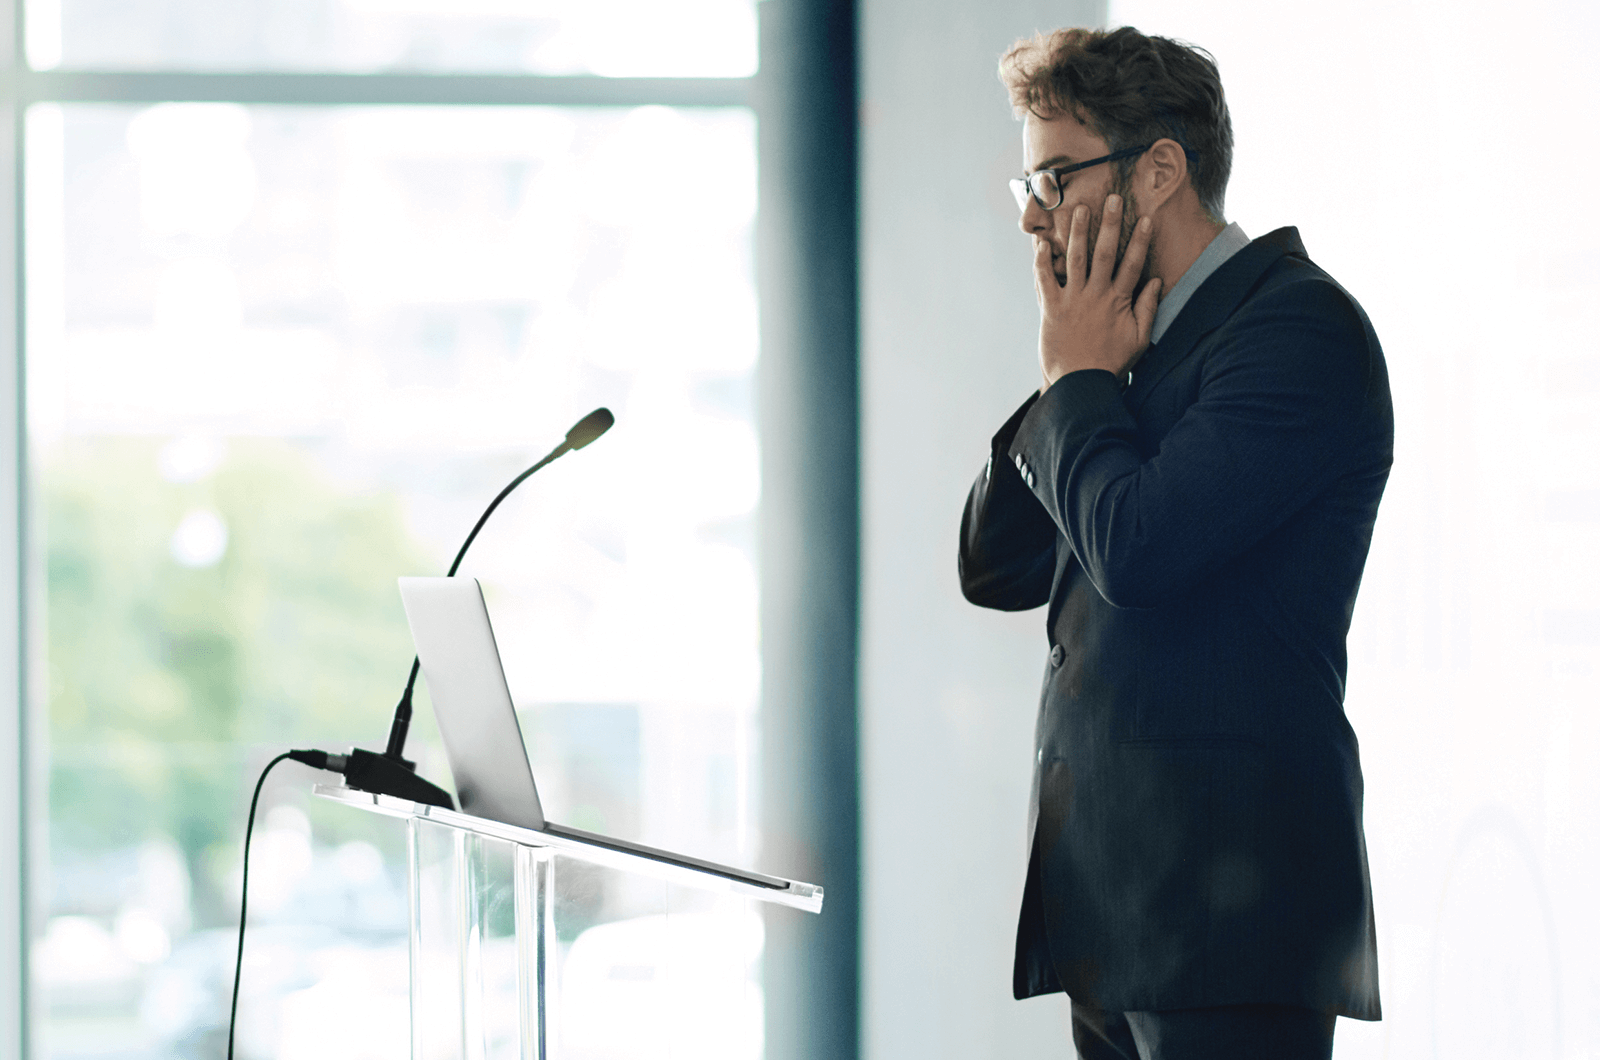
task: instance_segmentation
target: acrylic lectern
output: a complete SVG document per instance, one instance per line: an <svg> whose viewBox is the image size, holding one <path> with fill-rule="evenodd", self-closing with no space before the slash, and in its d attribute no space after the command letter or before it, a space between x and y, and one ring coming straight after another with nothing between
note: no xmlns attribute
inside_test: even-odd
<svg viewBox="0 0 1600 1060"><path fill-rule="evenodd" d="M357 809L403 819L407 830L410 957L411 1060L612 1060L648 1056L690 1056L707 1060L757 1060L762 1051L763 993L757 974L763 939L760 902L821 912L823 888L794 880L771 888L570 838L339 786L317 785L315 794Z"/></svg>

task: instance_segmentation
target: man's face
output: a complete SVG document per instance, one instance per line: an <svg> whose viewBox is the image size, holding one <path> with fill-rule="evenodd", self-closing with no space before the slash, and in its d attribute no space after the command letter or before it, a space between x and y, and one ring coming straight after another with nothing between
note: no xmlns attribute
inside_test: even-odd
<svg viewBox="0 0 1600 1060"><path fill-rule="evenodd" d="M1122 228L1116 259L1119 266L1139 216L1138 205L1127 186L1117 180L1119 163L1104 163L1061 177L1063 200L1059 206L1048 212L1030 197L1018 223L1024 233L1050 244L1052 265L1059 283L1066 283L1066 252L1073 211L1080 203L1088 207L1088 260L1091 264L1107 195L1114 192L1124 197ZM1023 127L1024 176L1039 170L1069 165L1098 158L1112 152L1103 139L1069 113L1047 120L1028 114Z"/></svg>

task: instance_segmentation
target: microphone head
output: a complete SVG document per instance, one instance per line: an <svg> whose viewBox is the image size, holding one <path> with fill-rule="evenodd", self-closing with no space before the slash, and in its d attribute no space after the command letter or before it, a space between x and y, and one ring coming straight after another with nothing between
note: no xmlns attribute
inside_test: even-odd
<svg viewBox="0 0 1600 1060"><path fill-rule="evenodd" d="M601 407L590 413L571 428L566 436L566 444L568 448L574 450L583 448L606 432L614 424L614 417L609 409Z"/></svg>

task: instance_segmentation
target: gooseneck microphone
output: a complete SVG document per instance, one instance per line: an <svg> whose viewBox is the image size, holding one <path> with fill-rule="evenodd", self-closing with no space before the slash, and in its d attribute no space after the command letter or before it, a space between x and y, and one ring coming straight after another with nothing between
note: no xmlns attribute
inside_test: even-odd
<svg viewBox="0 0 1600 1060"><path fill-rule="evenodd" d="M278 763L289 759L313 768L344 774L346 787L454 810L449 794L415 774L415 764L402 756L412 714L412 695L421 662L414 658L407 683L396 710L386 750L382 755L355 747L345 756L312 749L288 751L272 759L260 775L250 805L244 839L243 868L236 963L227 1042L227 1060L233 1060L235 1032L246 928L250 845L258 802L268 774ZM497 495L473 527L449 569L447 576L454 576L466 552L494 510L524 479L566 453L590 444L612 426L614 418L610 411L600 407L573 426L560 446L518 476Z"/></svg>
<svg viewBox="0 0 1600 1060"><path fill-rule="evenodd" d="M420 659L414 658L404 690L395 711L385 752L381 755L355 747L345 758L342 771L348 787L376 794L389 795L420 803L454 809L453 802L446 792L415 774L415 764L404 757L403 753L413 712L412 704L414 687L420 668ZM614 424L614 415L603 406L590 413L572 427L561 444L510 482L491 502L471 530L447 572L447 577L455 575L467 551L491 515L507 496L531 475L568 452L585 447L606 432Z"/></svg>

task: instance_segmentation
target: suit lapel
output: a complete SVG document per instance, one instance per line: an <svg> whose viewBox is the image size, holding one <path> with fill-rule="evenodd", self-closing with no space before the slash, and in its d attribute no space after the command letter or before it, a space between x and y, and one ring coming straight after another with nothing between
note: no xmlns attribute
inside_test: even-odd
<svg viewBox="0 0 1600 1060"><path fill-rule="evenodd" d="M1056 621L1065 598L1065 594L1062 590L1067 573L1077 561L1071 545L1064 534L1059 534L1057 541L1057 559L1047 611L1046 627L1047 633L1054 644L1054 633Z"/></svg>
<svg viewBox="0 0 1600 1060"><path fill-rule="evenodd" d="M1134 370L1135 381L1125 398L1131 412L1136 415L1153 389L1194 350L1200 339L1222 324L1237 308L1268 268L1288 253L1304 256L1305 250L1295 227L1285 227L1258 238L1225 262L1205 280L1179 313L1159 343L1151 344Z"/></svg>

